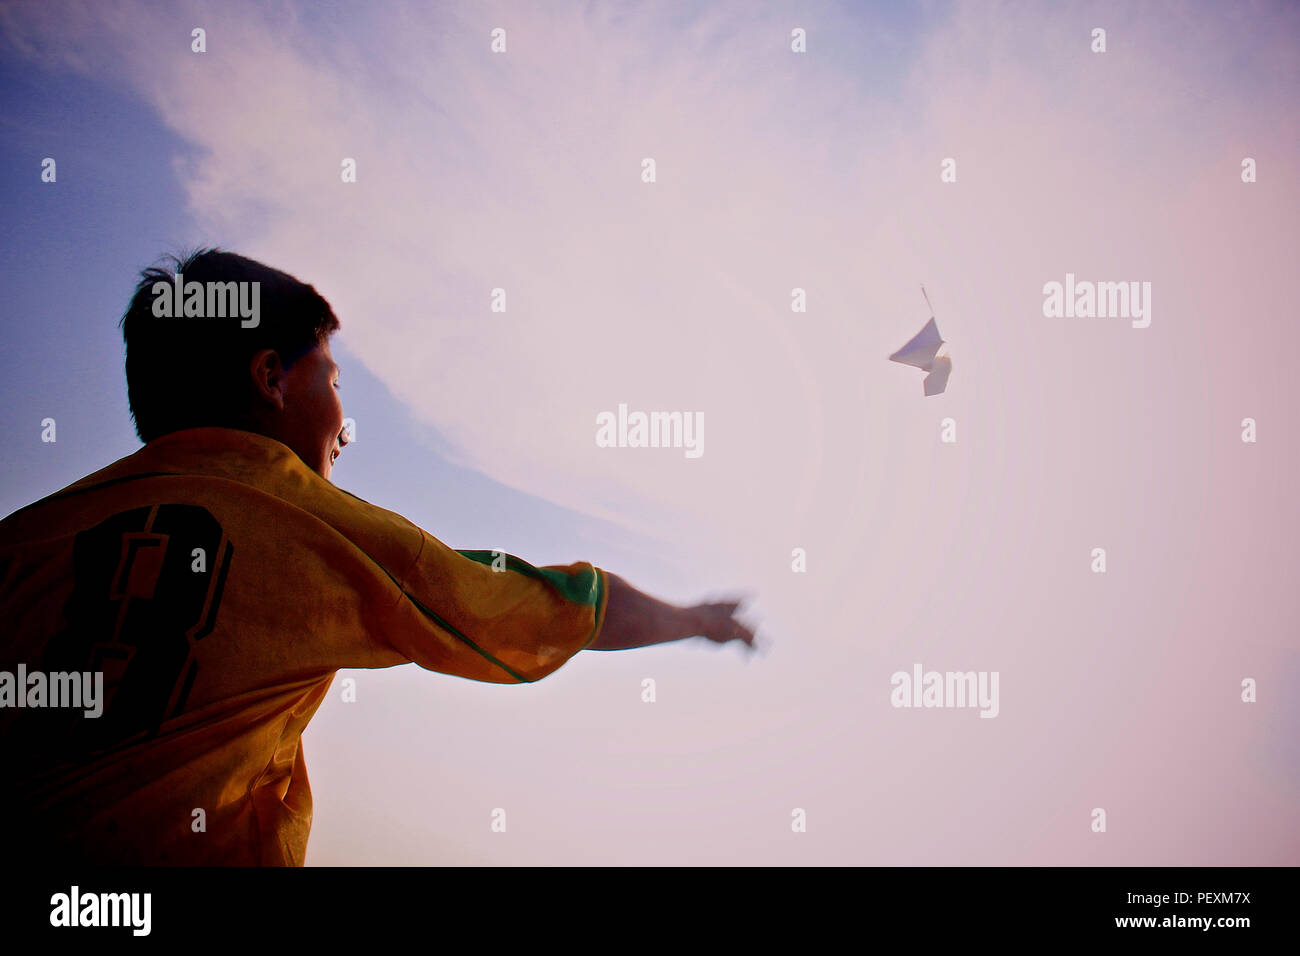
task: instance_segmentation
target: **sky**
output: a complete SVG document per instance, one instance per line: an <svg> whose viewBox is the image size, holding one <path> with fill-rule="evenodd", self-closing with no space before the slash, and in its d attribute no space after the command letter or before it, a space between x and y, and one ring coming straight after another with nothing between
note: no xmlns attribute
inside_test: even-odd
<svg viewBox="0 0 1300 956"><path fill-rule="evenodd" d="M356 436L333 472L336 485L405 516L455 548L502 548L537 565L588 560L675 604L743 593L761 652L689 641L633 651L582 654L536 685L487 685L407 667L355 672L357 701L332 692L303 737L316 809L307 864L1276 865L1300 863L1300 652L1295 625L1295 403L1288 383L1297 343L1288 279L1297 261L1298 8L1287 4L810 3L0 4L2 397L12 425L0 501L4 515L134 451L117 324L141 268L182 246L221 245L315 284L343 321L332 346ZM999 710L893 707L892 676L913 669L999 674ZM596 416L620 407L703 415L703 450L598 446ZM1045 316L1044 285L1078 281L1150 283L1150 318ZM929 317L923 283L954 368L945 393L924 397L921 372L887 360ZM488 826L495 807L510 813L506 834ZM43 418L57 419L57 443L40 441ZM42 158L57 159L57 182L41 182Z"/></svg>

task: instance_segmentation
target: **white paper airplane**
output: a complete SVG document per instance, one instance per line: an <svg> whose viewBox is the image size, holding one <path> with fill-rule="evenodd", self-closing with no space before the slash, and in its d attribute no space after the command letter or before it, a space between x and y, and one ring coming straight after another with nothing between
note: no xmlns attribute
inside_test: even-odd
<svg viewBox="0 0 1300 956"><path fill-rule="evenodd" d="M901 348L890 356L890 360L921 369L929 373L924 380L924 395L929 396L943 393L952 369L952 361L948 355L937 356L937 352L945 342L941 337L927 296L922 286L922 291L932 314L926 326Z"/></svg>

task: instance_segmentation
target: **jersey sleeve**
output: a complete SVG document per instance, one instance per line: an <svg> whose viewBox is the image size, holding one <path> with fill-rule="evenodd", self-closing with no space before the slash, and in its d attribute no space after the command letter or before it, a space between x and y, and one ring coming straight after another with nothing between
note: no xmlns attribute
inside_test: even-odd
<svg viewBox="0 0 1300 956"><path fill-rule="evenodd" d="M608 590L607 573L587 562L537 567L500 551L454 550L424 531L416 562L397 584L404 594L400 604L412 624L396 629L386 640L396 651L425 668L474 680L504 683L536 681L548 675L594 641L604 622Z"/></svg>

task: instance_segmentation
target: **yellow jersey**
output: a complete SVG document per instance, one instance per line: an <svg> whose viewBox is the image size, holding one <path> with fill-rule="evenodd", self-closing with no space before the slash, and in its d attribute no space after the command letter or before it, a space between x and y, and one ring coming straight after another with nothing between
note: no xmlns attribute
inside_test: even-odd
<svg viewBox="0 0 1300 956"><path fill-rule="evenodd" d="M312 804L300 736L341 668L376 668L408 663L478 681L513 683L543 679L595 640L603 624L608 586L606 572L587 563L539 567L495 551L456 551L400 516L359 499L316 474L285 444L248 431L207 427L174 432L0 522L0 805L43 860L67 859L107 865L302 865L310 829Z"/></svg>

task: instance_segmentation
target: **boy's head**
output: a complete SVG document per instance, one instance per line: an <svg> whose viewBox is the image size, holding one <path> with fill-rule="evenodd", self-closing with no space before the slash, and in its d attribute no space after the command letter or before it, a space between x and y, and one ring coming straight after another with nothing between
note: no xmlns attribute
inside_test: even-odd
<svg viewBox="0 0 1300 956"><path fill-rule="evenodd" d="M146 443L173 431L204 426L220 426L256 432L285 443L322 477L329 478L334 460L344 443L342 407L337 393L338 369L329 353L329 336L341 326L327 301L310 285L255 261L216 249L204 249L184 257L166 257L170 265L145 268L121 323L126 349L126 372L131 413L140 439ZM182 298L170 314L160 282L174 287L176 272L181 274L186 291L197 281L203 288L234 289L207 283L257 283L257 318L242 321L237 308L227 308L225 317L184 317ZM251 286L244 286L246 303Z"/></svg>

